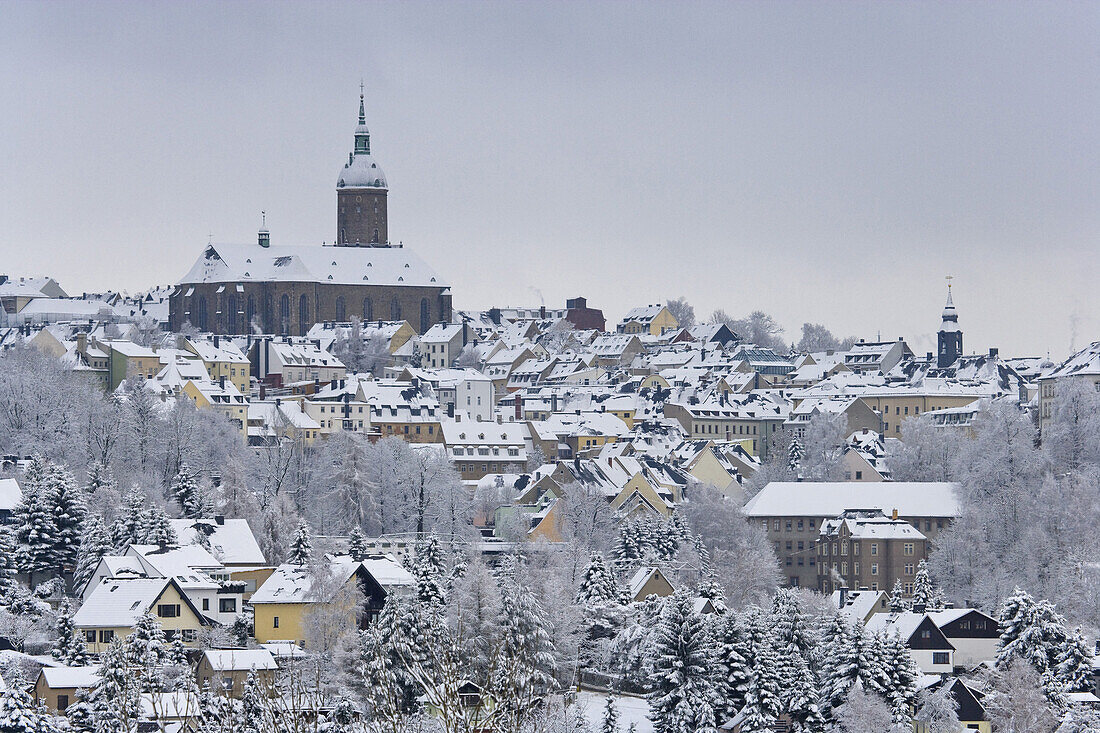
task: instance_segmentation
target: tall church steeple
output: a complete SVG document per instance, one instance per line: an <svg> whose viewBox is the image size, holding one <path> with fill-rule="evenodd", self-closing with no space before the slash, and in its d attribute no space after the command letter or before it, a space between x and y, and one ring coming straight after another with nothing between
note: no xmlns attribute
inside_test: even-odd
<svg viewBox="0 0 1100 733"><path fill-rule="evenodd" d="M361 88L358 123L354 133L354 147L337 181L338 203L337 243L341 246L388 246L388 223L387 200L388 186L384 173L372 157L370 147L370 134L366 124L364 91L362 83Z"/></svg>
<svg viewBox="0 0 1100 733"><path fill-rule="evenodd" d="M942 321L938 336L938 346L937 367L946 368L955 363L962 354L962 333L958 323L958 315L953 303L950 279L949 276L947 301L942 314Z"/></svg>

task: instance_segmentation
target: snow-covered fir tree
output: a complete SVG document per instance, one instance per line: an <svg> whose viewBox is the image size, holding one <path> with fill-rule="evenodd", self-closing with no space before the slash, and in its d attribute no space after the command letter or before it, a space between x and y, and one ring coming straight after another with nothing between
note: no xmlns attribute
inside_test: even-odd
<svg viewBox="0 0 1100 733"><path fill-rule="evenodd" d="M594 552L590 561L583 574L577 596L577 602L583 605L596 605L617 602L619 595L619 590L613 576L602 555Z"/></svg>
<svg viewBox="0 0 1100 733"><path fill-rule="evenodd" d="M98 514L93 512L86 515L77 555L76 567L73 576L73 589L81 589L90 580L102 558L114 552L114 544L111 536Z"/></svg>
<svg viewBox="0 0 1100 733"><path fill-rule="evenodd" d="M55 560L61 568L71 571L75 568L82 535L83 525L87 512L83 492L70 472L59 467L52 474L53 486L50 494L53 500L52 508L54 525Z"/></svg>
<svg viewBox="0 0 1100 733"><path fill-rule="evenodd" d="M912 714L918 699L922 674L905 643L897 633L890 635L885 644L885 669L890 680L884 697L891 706L894 728L900 731L912 731Z"/></svg>
<svg viewBox="0 0 1100 733"><path fill-rule="evenodd" d="M71 606L66 600L59 609L56 622L57 640L51 653L53 657L65 665L72 666L82 666L88 663L88 656L84 639L75 629L73 625L73 615Z"/></svg>
<svg viewBox="0 0 1100 733"><path fill-rule="evenodd" d="M131 669L127 651L122 640L116 638L100 656L99 683L87 694L88 717L95 733L131 733L136 727L141 709L141 682Z"/></svg>
<svg viewBox="0 0 1100 733"><path fill-rule="evenodd" d="M780 695L782 710L789 718L792 730L796 733L820 733L824 728L825 722L819 708L816 681L804 657L797 653L794 646L787 645L776 648L779 663Z"/></svg>
<svg viewBox="0 0 1100 733"><path fill-rule="evenodd" d="M148 544L163 548L174 546L178 544L178 538L167 514L163 509L157 506L152 506L145 510L140 519L139 540L141 544Z"/></svg>
<svg viewBox="0 0 1100 733"><path fill-rule="evenodd" d="M922 559L919 563L914 578L912 598L912 606L915 608L922 608L928 611L932 610L936 604L936 594L929 573L927 562Z"/></svg>
<svg viewBox="0 0 1100 733"><path fill-rule="evenodd" d="M835 720L835 712L845 701L853 684L858 680L860 667L859 630L840 613L836 613L825 631L822 640L818 657L819 697L822 712L827 720Z"/></svg>
<svg viewBox="0 0 1100 733"><path fill-rule="evenodd" d="M738 713L744 705L749 683L752 677L752 666L746 658L754 653L746 647L750 644L748 635L744 633L738 616L733 613L726 613L716 618L712 625L714 649L714 667L716 675L716 687L722 719L729 719Z"/></svg>
<svg viewBox="0 0 1100 733"><path fill-rule="evenodd" d="M692 596L681 591L670 598L665 604L654 642L653 655L654 687L649 697L650 718L653 722L656 733L713 733L716 729L716 710L718 702L712 638L704 618L695 612Z"/></svg>
<svg viewBox="0 0 1100 733"><path fill-rule="evenodd" d="M888 602L891 613L901 613L908 608L908 603L906 599L902 582L900 578L897 578L890 594Z"/></svg>
<svg viewBox="0 0 1100 733"><path fill-rule="evenodd" d="M313 548L311 535L307 524L304 519L299 521L294 537L291 543L289 555L287 561L291 564L303 566L309 563L312 557Z"/></svg>
<svg viewBox="0 0 1100 733"><path fill-rule="evenodd" d="M122 550L130 544L140 543L144 533L143 525L146 514L146 496L140 485L134 484L123 498L123 503L112 527L112 537L115 548Z"/></svg>
<svg viewBox="0 0 1100 733"><path fill-rule="evenodd" d="M20 683L20 679L6 685L0 693L0 733L59 733L62 729L45 709L35 704L28 693L23 690Z"/></svg>
<svg viewBox="0 0 1100 733"><path fill-rule="evenodd" d="M782 678L780 656L770 644L763 644L756 651L756 659L746 693L741 729L747 733L761 733L772 730L772 726L783 712L784 708L782 699L784 682Z"/></svg>
<svg viewBox="0 0 1100 733"><path fill-rule="evenodd" d="M501 649L496 687L511 690L507 698L512 706L510 717L514 723L527 714L528 706L541 698L552 687L555 662L555 651L548 622L541 604L528 588L512 580L504 581L502 589Z"/></svg>
<svg viewBox="0 0 1100 733"><path fill-rule="evenodd" d="M159 691L164 685L163 667L174 661L169 654L169 646L160 622L150 612L140 616L134 625L133 630L125 639L124 646L126 662L139 678L142 692L150 692Z"/></svg>
<svg viewBox="0 0 1100 733"><path fill-rule="evenodd" d="M605 703L602 715L599 733L619 733L618 723L619 717L619 713L615 703L614 695L608 693Z"/></svg>
<svg viewBox="0 0 1100 733"><path fill-rule="evenodd" d="M205 515L206 505L204 493L198 473L192 470L188 463L182 462L177 474L169 485L169 496L179 505L184 516L190 518L199 518Z"/></svg>
<svg viewBox="0 0 1100 733"><path fill-rule="evenodd" d="M15 548L13 532L9 526L0 526L0 598L4 597L15 581L15 577L19 570L14 554Z"/></svg>
<svg viewBox="0 0 1100 733"><path fill-rule="evenodd" d="M56 573L59 569L56 551L57 531L54 514L56 499L54 495L55 486L53 466L45 459L39 456L34 458L25 475L22 499L13 512L15 551L15 562L21 572L29 574L33 586L35 574Z"/></svg>
<svg viewBox="0 0 1100 733"><path fill-rule="evenodd" d="M360 526L356 525L352 529L349 536L349 556L355 561L361 561L367 558L368 552L367 540Z"/></svg>
<svg viewBox="0 0 1100 733"><path fill-rule="evenodd" d="M420 602L425 603L434 608L440 608L444 606L446 601L446 594L444 584L445 564L442 551L437 538L433 535L426 540L418 543L417 551L412 567L412 573L416 582L417 596Z"/></svg>

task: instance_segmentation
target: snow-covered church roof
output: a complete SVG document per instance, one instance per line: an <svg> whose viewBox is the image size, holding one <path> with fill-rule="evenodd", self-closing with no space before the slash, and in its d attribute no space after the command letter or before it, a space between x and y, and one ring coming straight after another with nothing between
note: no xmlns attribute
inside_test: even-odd
<svg viewBox="0 0 1100 733"><path fill-rule="evenodd" d="M308 282L353 285L449 287L435 271L409 250L402 247L343 247L310 245L262 246L258 244L210 244L185 276L179 281L179 285L199 283L290 282Z"/></svg>

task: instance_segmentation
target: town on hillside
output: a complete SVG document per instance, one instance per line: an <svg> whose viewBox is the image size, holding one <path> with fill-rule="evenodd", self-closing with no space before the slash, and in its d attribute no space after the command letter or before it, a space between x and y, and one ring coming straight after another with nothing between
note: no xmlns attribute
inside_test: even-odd
<svg viewBox="0 0 1100 733"><path fill-rule="evenodd" d="M678 733L957 731L1064 733L1100 730L1100 341L1057 357L966 349L966 288L929 282L921 308L937 334L936 352L919 353L904 338L846 338L813 321L790 335L765 311L696 313L688 296L642 303L608 321L594 292L556 303L508 303L471 311L446 279L446 267L390 240L382 140L375 156L361 94L349 153L335 180L337 227L331 245L297 244L264 227L252 242L197 244L192 268L144 292L72 293L48 271L0 274L0 730L108 732L367 731Z"/></svg>

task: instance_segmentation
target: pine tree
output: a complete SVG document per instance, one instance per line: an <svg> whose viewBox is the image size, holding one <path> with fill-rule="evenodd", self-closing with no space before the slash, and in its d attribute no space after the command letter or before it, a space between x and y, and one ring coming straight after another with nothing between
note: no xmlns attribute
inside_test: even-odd
<svg viewBox="0 0 1100 733"><path fill-rule="evenodd" d="M73 588L79 590L90 580L102 558L107 555L112 554L114 550L112 537L98 515L93 512L88 514L85 520L77 556L76 567L73 578Z"/></svg>
<svg viewBox="0 0 1100 733"><path fill-rule="evenodd" d="M312 541L309 529L304 519L300 519L298 525L295 535L292 541L288 563L296 565L303 566L309 563L311 559L313 550Z"/></svg>
<svg viewBox="0 0 1100 733"><path fill-rule="evenodd" d="M1061 656L1065 651L1070 638L1063 619L1055 610L1053 605L1045 600L1035 600L1028 594L1017 587L1013 594L1003 604L998 617L1001 633L997 658L997 666L1006 667L1013 657L1028 661L1040 675L1048 672L1056 673Z"/></svg>
<svg viewBox="0 0 1100 733"><path fill-rule="evenodd" d="M852 686L858 678L860 668L859 631L838 612L826 631L822 642L819 663L819 696L823 715L830 721L835 719L835 712L844 702Z"/></svg>
<svg viewBox="0 0 1100 733"><path fill-rule="evenodd" d="M113 477L109 468L105 463L96 461L89 469L85 486L85 490L87 494L92 495L108 490L113 490L116 485Z"/></svg>
<svg viewBox="0 0 1100 733"><path fill-rule="evenodd" d="M1076 628L1066 640L1058 652L1054 672L1056 677L1067 691L1084 691L1089 688L1092 671L1093 655L1089 645L1083 635L1080 628Z"/></svg>
<svg viewBox="0 0 1100 733"><path fill-rule="evenodd" d="M795 590L791 588L780 588L774 597L772 613L774 634L779 647L788 649L801 656L806 661L816 643L807 614L803 611Z"/></svg>
<svg viewBox="0 0 1100 733"><path fill-rule="evenodd" d="M525 587L514 581L505 581L502 590L501 658L498 666L500 676L495 683L498 689L506 689L513 721L521 718L533 703L548 691L553 681L555 649L549 632L550 626L536 597Z"/></svg>
<svg viewBox="0 0 1100 733"><path fill-rule="evenodd" d="M927 611L932 609L935 604L935 592L929 574L927 564L925 560L920 560L914 580L912 600L912 608L923 608Z"/></svg>
<svg viewBox="0 0 1100 733"><path fill-rule="evenodd" d="M730 718L737 714L744 705L749 684L752 678L752 668L745 656L753 653L746 648L748 640L747 635L743 633L739 620L733 613L726 613L714 623L714 637L716 681L716 688L724 719Z"/></svg>
<svg viewBox="0 0 1100 733"><path fill-rule="evenodd" d="M905 643L895 632L886 641L885 648L886 668L889 680L888 688L884 696L891 707L895 729L908 731L912 730L913 716L920 690L920 681L922 674Z"/></svg>
<svg viewBox="0 0 1100 733"><path fill-rule="evenodd" d="M608 694L605 704L600 729L600 733L618 733L618 725L619 713L616 707L613 695Z"/></svg>
<svg viewBox="0 0 1100 733"><path fill-rule="evenodd" d="M792 439L788 448L787 467L792 471L796 472L800 470L804 452L802 445L797 439Z"/></svg>
<svg viewBox="0 0 1100 733"><path fill-rule="evenodd" d="M424 542L419 543L412 569L412 574L416 580L417 596L420 602L428 604L431 608L442 608L445 604L444 574L445 570L443 555L437 538L433 535Z"/></svg>
<svg viewBox="0 0 1100 733"><path fill-rule="evenodd" d="M169 518L165 511L159 507L154 506L147 509L141 518L140 539L140 544L148 544L163 548L178 545L178 538Z"/></svg>
<svg viewBox="0 0 1100 733"><path fill-rule="evenodd" d="M368 555L367 541L365 535L357 524L351 531L349 539L349 554L352 559L357 562L363 561Z"/></svg>
<svg viewBox="0 0 1100 733"><path fill-rule="evenodd" d="M263 692L255 670L249 672L242 692L241 703L237 713L234 728L245 733L263 733L274 728L269 724Z"/></svg>
<svg viewBox="0 0 1100 733"><path fill-rule="evenodd" d="M76 631L73 625L72 608L66 600L59 610L56 627L58 639L51 655L63 664L70 666L82 666L87 664L88 660L85 642Z"/></svg>
<svg viewBox="0 0 1100 733"><path fill-rule="evenodd" d="M82 491L71 473L58 466L56 470L51 472L52 486L51 495L53 499L52 509L55 533L54 538L54 553L55 561L61 568L71 570L75 568L87 509Z"/></svg>
<svg viewBox="0 0 1100 733"><path fill-rule="evenodd" d="M25 692L20 684L9 684L0 694L0 733L52 733L59 730L52 718L43 708L36 706L29 694Z"/></svg>
<svg viewBox="0 0 1100 733"><path fill-rule="evenodd" d="M763 645L757 650L756 661L746 694L744 713L741 730L747 733L763 733L772 729L772 725L783 712L782 693L783 681L780 676L780 661L776 652L770 645Z"/></svg>
<svg viewBox="0 0 1100 733"><path fill-rule="evenodd" d="M901 613L907 609L908 605L905 598L903 585L900 578L896 580L889 597L889 606L892 613Z"/></svg>
<svg viewBox="0 0 1100 733"><path fill-rule="evenodd" d="M160 623L152 614L148 613L139 617L131 633L125 638L124 649L126 662L133 670L139 670L135 675L139 678L142 692L159 692L164 685L163 666L171 662L167 640Z"/></svg>
<svg viewBox="0 0 1100 733"><path fill-rule="evenodd" d="M191 469L185 461L179 465L179 471L171 483L169 489L169 494L179 505L184 517L195 519L207 516L208 504L206 494L200 482L198 474Z"/></svg>
<svg viewBox="0 0 1100 733"><path fill-rule="evenodd" d="M780 696L783 712L787 714L791 723L791 730L797 733L815 733L823 729L824 721L818 705L815 680L804 657L796 652L794 646L778 647L779 664Z"/></svg>
<svg viewBox="0 0 1100 733"><path fill-rule="evenodd" d="M576 601L583 605L595 605L618 602L619 590L613 576L600 553L594 553L583 574Z"/></svg>
<svg viewBox="0 0 1100 733"><path fill-rule="evenodd" d="M615 557L620 561L627 562L643 558L643 544L640 537L639 524L635 521L625 521L620 523L618 536L615 551Z"/></svg>
<svg viewBox="0 0 1100 733"><path fill-rule="evenodd" d="M5 597L11 588L16 582L15 577L19 569L14 556L15 548L12 529L7 526L0 526L0 598Z"/></svg>
<svg viewBox="0 0 1100 733"><path fill-rule="evenodd" d="M122 551L131 544L140 544L144 533L143 525L146 514L145 508L146 502L145 492L135 483L124 497L122 507L118 514L112 529L112 537L115 549Z"/></svg>
<svg viewBox="0 0 1100 733"><path fill-rule="evenodd" d="M20 571L30 574L32 585L34 573L57 572L56 544L57 529L53 513L56 500L52 493L54 482L49 478L53 468L44 458L35 457L25 475L22 499L13 513L15 529L15 562Z"/></svg>
<svg viewBox="0 0 1100 733"><path fill-rule="evenodd" d="M714 731L717 696L712 639L704 619L694 611L693 598L682 590L667 600L658 627L653 651L654 687L649 699L650 715L656 733L691 733L695 731Z"/></svg>
<svg viewBox="0 0 1100 733"><path fill-rule="evenodd" d="M95 733L131 733L135 729L141 708L139 681L130 669L126 650L121 640L115 639L100 656L99 682L88 695L89 716Z"/></svg>
<svg viewBox="0 0 1100 733"><path fill-rule="evenodd" d="M887 657L886 642L883 636L876 634L872 634L861 628L858 641L859 679L865 690L886 697L891 683L888 669L889 661Z"/></svg>

